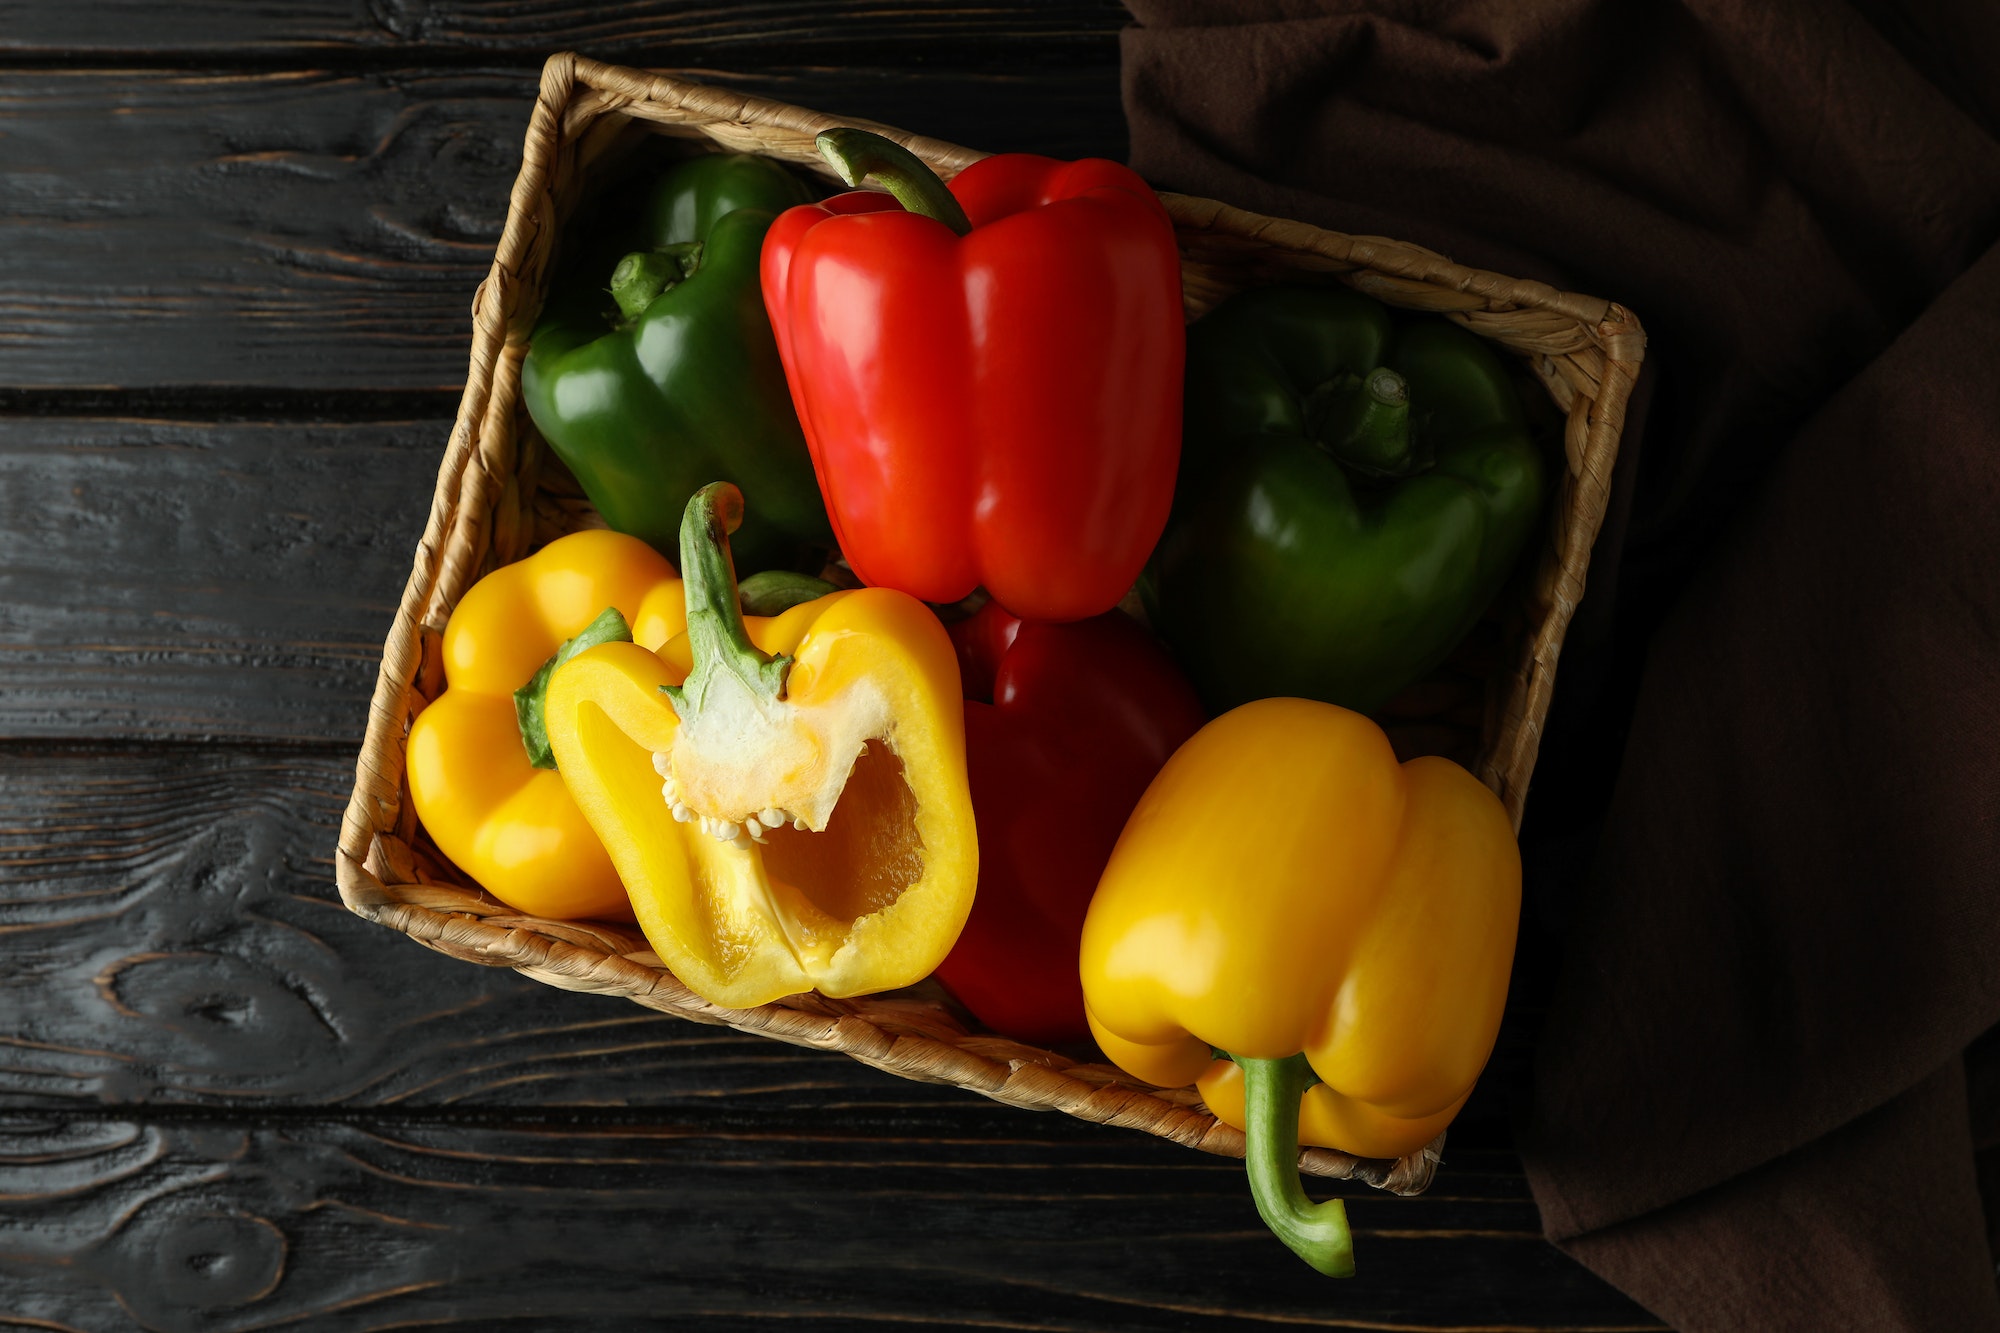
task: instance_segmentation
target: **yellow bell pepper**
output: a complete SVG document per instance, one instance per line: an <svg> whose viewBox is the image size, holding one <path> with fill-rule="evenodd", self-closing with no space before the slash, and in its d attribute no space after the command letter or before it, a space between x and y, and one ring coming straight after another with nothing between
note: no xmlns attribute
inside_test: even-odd
<svg viewBox="0 0 2000 1333"><path fill-rule="evenodd" d="M658 647L686 627L680 583L670 562L637 538L599 529L562 537L524 560L499 568L469 589L449 619L442 641L446 689L416 717L408 740L407 776L415 811L439 849L497 899L527 914L553 918L630 917L632 910L614 867L555 770L531 761L516 695L567 641L583 632L609 607L618 610L638 643Z"/></svg>
<svg viewBox="0 0 2000 1333"><path fill-rule="evenodd" d="M837 998L904 986L926 977L950 950L970 909L979 859L966 774L961 696L955 652L942 626L922 602L882 587L831 593L768 618L741 616L726 540L743 513L737 488L720 482L696 493L680 535L689 611L687 635L654 653L634 644L606 643L558 667L550 680L547 731L566 782L626 884L646 936L667 967L694 992L713 1003L743 1008L812 989Z"/></svg>
<svg viewBox="0 0 2000 1333"><path fill-rule="evenodd" d="M1124 1070L1162 1087L1196 1082L1217 1116L1245 1130L1252 1194L1271 1229L1320 1272L1352 1274L1352 1246L1340 1200L1311 1204L1300 1187L1295 1157L1300 1140L1367 1157L1400 1157L1432 1141L1462 1106L1493 1048L1506 992L1518 921L1521 870L1510 820L1497 798L1461 767L1438 757L1398 763L1385 734L1363 715L1299 698L1247 703L1210 723L1169 760L1130 817L1090 905L1079 958L1089 1021L1102 1050Z"/></svg>

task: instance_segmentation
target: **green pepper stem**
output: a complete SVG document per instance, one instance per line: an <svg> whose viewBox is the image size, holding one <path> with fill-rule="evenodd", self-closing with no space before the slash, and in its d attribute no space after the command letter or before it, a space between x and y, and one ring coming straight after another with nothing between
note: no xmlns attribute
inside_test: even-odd
<svg viewBox="0 0 2000 1333"><path fill-rule="evenodd" d="M1378 367L1364 376L1343 376L1317 389L1308 397L1308 430L1321 446L1343 463L1367 475L1389 477L1408 475L1423 466L1414 449L1410 425L1410 396L1406 379L1392 368Z"/></svg>
<svg viewBox="0 0 2000 1333"><path fill-rule="evenodd" d="M1342 1199L1335 1198L1316 1204L1303 1191L1297 1166L1299 1113L1310 1071L1305 1055L1299 1054L1282 1060L1232 1057L1242 1070L1245 1085L1246 1165L1255 1206L1273 1233L1315 1270L1334 1278L1354 1275L1353 1246Z"/></svg>
<svg viewBox="0 0 2000 1333"><path fill-rule="evenodd" d="M743 620L728 536L741 525L744 504L740 490L729 482L714 482L697 491L686 506L680 532L680 552L692 669L683 686L661 686L684 723L701 709L711 683L724 674L737 677L755 697L773 701L779 699L792 658L768 656L752 644Z"/></svg>
<svg viewBox="0 0 2000 1333"><path fill-rule="evenodd" d="M625 255L614 269L609 282L609 290L625 321L636 321L659 296L694 275L700 265L702 244L695 241L667 246L655 251L639 251Z"/></svg>
<svg viewBox="0 0 2000 1333"><path fill-rule="evenodd" d="M558 649L514 695L518 728L530 762L534 767L546 769L558 768L546 732L546 697L549 681L557 667L589 649L608 642L632 642L629 624L615 607L608 607L574 637L561 644Z"/></svg>
<svg viewBox="0 0 2000 1333"><path fill-rule="evenodd" d="M859 187L865 179L874 178L909 211L943 223L961 237L973 229L963 209L942 180L913 153L881 135L854 128L839 128L821 132L815 140L817 150L849 186Z"/></svg>
<svg viewBox="0 0 2000 1333"><path fill-rule="evenodd" d="M793 607L838 591L837 585L814 576L783 570L767 570L752 575L742 580L738 588L738 600L745 615L776 616Z"/></svg>

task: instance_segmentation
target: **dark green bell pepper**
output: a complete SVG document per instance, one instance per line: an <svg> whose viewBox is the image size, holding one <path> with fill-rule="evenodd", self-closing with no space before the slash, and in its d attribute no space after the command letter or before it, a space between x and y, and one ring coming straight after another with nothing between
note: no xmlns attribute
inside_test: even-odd
<svg viewBox="0 0 2000 1333"><path fill-rule="evenodd" d="M681 516L694 492L717 479L734 482L747 497L746 520L731 542L742 572L793 564L803 543L828 537L830 528L762 300L759 267L763 237L778 211L813 198L803 182L776 164L752 155L712 155L678 163L634 198L630 191L612 195L554 279L523 370L523 395L533 421L612 528L644 539L663 552L676 553Z"/></svg>
<svg viewBox="0 0 2000 1333"><path fill-rule="evenodd" d="M1544 490L1544 465L1508 370L1484 340L1438 316L1403 315L1351 290L1275 287L1240 293L1189 328L1183 452L1173 515L1142 587L1149 611L1211 707L1219 711L1259 697L1306 696L1370 713L1441 663L1503 585L1535 528Z"/></svg>

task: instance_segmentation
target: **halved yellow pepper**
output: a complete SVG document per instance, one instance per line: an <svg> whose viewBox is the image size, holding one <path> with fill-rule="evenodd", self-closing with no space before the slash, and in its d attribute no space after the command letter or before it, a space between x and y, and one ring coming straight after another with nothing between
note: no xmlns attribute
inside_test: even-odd
<svg viewBox="0 0 2000 1333"><path fill-rule="evenodd" d="M744 1008L812 989L838 998L909 985L928 975L949 951L969 911L976 878L977 847L965 767L962 706L955 652L941 624L922 602L880 587L828 594L769 618L741 616L727 542L743 512L737 488L720 482L696 494L681 527L689 632L655 654L636 644L605 643L556 668L549 684L546 727L564 779L624 880L646 936L667 967L689 988L713 1003Z"/></svg>
<svg viewBox="0 0 2000 1333"><path fill-rule="evenodd" d="M1079 959L1090 1026L1105 1054L1126 1071L1163 1087L1197 1082L1211 1111L1245 1131L1253 1195L1271 1228L1314 1267L1340 1277L1352 1272L1351 1245L1340 1200L1314 1206L1300 1190L1295 1157L1300 1140L1368 1157L1400 1157L1432 1141L1463 1105L1496 1039L1516 937L1522 872L1510 820L1496 796L1457 764L1428 756L1399 764L1383 731L1362 715L1316 701L1274 698L1246 704L1213 721L1172 756L1131 815L1090 905Z"/></svg>
<svg viewBox="0 0 2000 1333"><path fill-rule="evenodd" d="M528 558L493 571L468 590L446 624L442 647L447 689L416 717L408 741L406 774L417 815L439 849L493 896L524 913L553 918L630 917L631 909L612 863L552 767L536 767L526 750L514 696L567 641L582 632L609 606L622 613L638 643L656 647L686 628L680 583L670 563L640 539L601 529L565 535Z"/></svg>

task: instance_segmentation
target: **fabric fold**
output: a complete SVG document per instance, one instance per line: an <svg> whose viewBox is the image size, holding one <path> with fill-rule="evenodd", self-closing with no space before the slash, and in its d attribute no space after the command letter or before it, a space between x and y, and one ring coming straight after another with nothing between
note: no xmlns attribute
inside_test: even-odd
<svg viewBox="0 0 2000 1333"><path fill-rule="evenodd" d="M1892 1101L1783 1157L1684 1202L1569 1241L1570 1252L1679 1329L1755 1329L1759 1333L1822 1333L1829 1329L1864 1329L1876 1333L1932 1333L2000 1327L2000 1306L1983 1237L1981 1198L1969 1175L1929 1167L1962 1158L1970 1148L1963 1072L1956 1059Z"/></svg>
<svg viewBox="0 0 2000 1333"><path fill-rule="evenodd" d="M2000 68L2000 27L1967 5L1643 0L1349 0L1127 0L1139 24L1122 36L1133 164L1155 184L1345 231L1419 242L1459 261L1623 302L1649 329L1648 361L1585 598L1566 644L1524 831L1531 930L1563 961L1552 986L1521 1145L1550 1236L1687 1330L1835 1327L2000 1329L1973 1168L1973 1145L2000 1138L2000 1126L1970 1121L1960 1053L2000 1018L2000 522L2000 153L1992 91L1970 72Z"/></svg>

